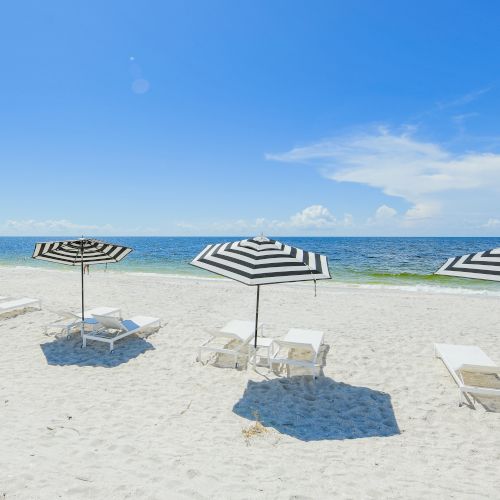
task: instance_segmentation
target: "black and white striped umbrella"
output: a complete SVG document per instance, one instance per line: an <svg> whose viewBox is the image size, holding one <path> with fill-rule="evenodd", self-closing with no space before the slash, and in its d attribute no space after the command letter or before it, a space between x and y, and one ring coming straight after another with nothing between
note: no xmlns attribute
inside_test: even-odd
<svg viewBox="0 0 500 500"><path fill-rule="evenodd" d="M83 331L84 311L84 266L92 264L105 264L118 262L127 256L132 250L131 248L119 245L108 243L93 239L80 238L76 240L45 242L36 243L32 258L73 266L79 265L81 269L81 297L82 319L82 329Z"/></svg>
<svg viewBox="0 0 500 500"><path fill-rule="evenodd" d="M190 263L193 265L251 286L257 286L256 320L255 325L255 346L257 341L258 311L259 303L260 285L272 284L301 281L312 281L331 278L327 257L313 252L308 252L265 237L261 236L234 242L209 245Z"/></svg>
<svg viewBox="0 0 500 500"><path fill-rule="evenodd" d="M101 264L117 262L121 260L129 254L132 250L131 248L104 242L98 240L81 238L77 240L48 242L36 243L33 258L69 265L94 264Z"/></svg>
<svg viewBox="0 0 500 500"><path fill-rule="evenodd" d="M467 278L488 280L495 281L500 281L500 248L465 255L448 259L446 262L435 274Z"/></svg>

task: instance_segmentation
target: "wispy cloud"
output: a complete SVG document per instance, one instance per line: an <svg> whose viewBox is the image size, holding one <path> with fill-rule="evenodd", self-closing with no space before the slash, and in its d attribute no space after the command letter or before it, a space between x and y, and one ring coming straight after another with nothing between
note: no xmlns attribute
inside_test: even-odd
<svg viewBox="0 0 500 500"><path fill-rule="evenodd" d="M471 118L479 117L479 113L475 112L471 112L469 113L464 113L452 116L451 119L453 123L456 127L459 133L455 140L460 139L458 138L463 138L466 132L466 122Z"/></svg>
<svg viewBox="0 0 500 500"><path fill-rule="evenodd" d="M56 220L47 220L25 219L23 220L7 220L0 228L3 234L12 235L77 235L82 234L91 235L99 235L111 234L114 227L108 224L100 226L96 225L77 224L64 219Z"/></svg>
<svg viewBox="0 0 500 500"><path fill-rule="evenodd" d="M496 218L489 218L487 222L480 227L489 228L496 228L500 227L500 219Z"/></svg>
<svg viewBox="0 0 500 500"><path fill-rule="evenodd" d="M453 108L463 106L472 102L480 98L480 97L494 89L495 87L494 85L490 85L480 89L474 90L466 93L460 96L450 100L446 101L441 101L436 104L436 108L440 110L449 108Z"/></svg>
<svg viewBox="0 0 500 500"><path fill-rule="evenodd" d="M180 221L176 223L175 226L181 229L187 229L191 230L196 229L196 226L193 224L188 222Z"/></svg>
<svg viewBox="0 0 500 500"><path fill-rule="evenodd" d="M481 88L470 91L456 97L438 101L429 108L417 113L409 118L410 123L421 123L424 119L438 116L442 114L446 116L453 112L457 113L460 108L466 107L470 104L478 100L488 93L496 89L497 85L492 83ZM475 115L475 113L462 113L461 116L470 116ZM452 121L455 121L455 117L452 117Z"/></svg>

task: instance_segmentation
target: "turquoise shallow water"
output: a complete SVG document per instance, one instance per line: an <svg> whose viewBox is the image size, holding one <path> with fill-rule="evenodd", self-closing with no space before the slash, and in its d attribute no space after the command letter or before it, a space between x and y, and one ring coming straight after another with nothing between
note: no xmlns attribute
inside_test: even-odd
<svg viewBox="0 0 500 500"><path fill-rule="evenodd" d="M279 237L282 242L308 250L328 255L334 282L379 285L452 287L479 290L500 291L500 283L436 276L432 274L448 257L494 248L500 246L500 238L465 238L459 237L439 238L328 237ZM101 237L100 239L130 246L135 250L121 263L110 265L114 271L143 272L213 277L210 273L189 265L190 260L207 244L242 239L235 237ZM31 255L36 241L50 241L56 239L68 239L73 237L0 237L0 266L27 266L63 269L67 267L31 259Z"/></svg>

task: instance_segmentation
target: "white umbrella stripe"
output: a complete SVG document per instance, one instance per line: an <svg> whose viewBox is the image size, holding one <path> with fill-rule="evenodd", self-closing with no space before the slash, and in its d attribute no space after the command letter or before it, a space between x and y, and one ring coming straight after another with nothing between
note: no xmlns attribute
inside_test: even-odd
<svg viewBox="0 0 500 500"><path fill-rule="evenodd" d="M435 274L436 274L475 279L483 279L493 281L500 281L500 260L498 256L500 256L500 249L496 248L491 250L469 254L458 257L448 259L445 263Z"/></svg>

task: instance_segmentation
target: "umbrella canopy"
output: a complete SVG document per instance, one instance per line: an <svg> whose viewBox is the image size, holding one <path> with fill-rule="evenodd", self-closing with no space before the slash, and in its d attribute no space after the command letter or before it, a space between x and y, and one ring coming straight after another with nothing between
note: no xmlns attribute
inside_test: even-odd
<svg viewBox="0 0 500 500"><path fill-rule="evenodd" d="M225 276L250 286L257 286L257 293L255 327L255 348L257 344L258 317L260 285L302 281L308 281L331 278L327 257L313 252L308 252L265 237L261 236L234 242L209 245L193 260L191 264L217 274Z"/></svg>
<svg viewBox="0 0 500 500"><path fill-rule="evenodd" d="M133 250L130 248L97 240L81 238L77 240L35 243L33 258L69 265L94 264L102 264L116 262L120 261Z"/></svg>
<svg viewBox="0 0 500 500"><path fill-rule="evenodd" d="M500 281L500 248L465 255L448 259L446 262L435 274L458 277L496 281Z"/></svg>
<svg viewBox="0 0 500 500"><path fill-rule="evenodd" d="M82 329L83 331L84 313L84 266L88 264L102 264L118 262L127 256L132 250L131 248L114 244L108 243L93 239L80 238L76 240L59 241L36 243L32 257L36 259L44 260L72 266L80 265L81 271L81 301Z"/></svg>
<svg viewBox="0 0 500 500"><path fill-rule="evenodd" d="M327 257L322 255L292 247L271 239L262 236L249 239L227 243L208 245L190 264L241 282L248 285L257 285L309 280L330 279Z"/></svg>

